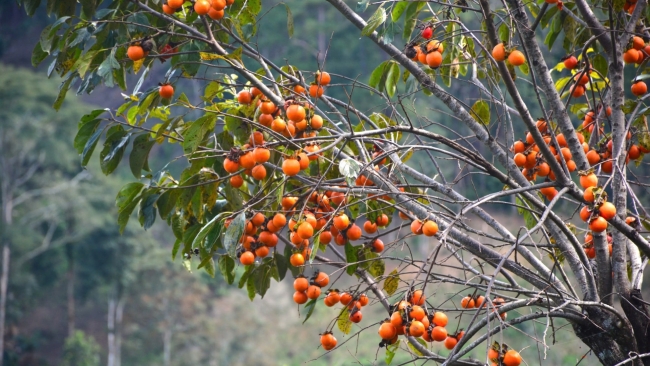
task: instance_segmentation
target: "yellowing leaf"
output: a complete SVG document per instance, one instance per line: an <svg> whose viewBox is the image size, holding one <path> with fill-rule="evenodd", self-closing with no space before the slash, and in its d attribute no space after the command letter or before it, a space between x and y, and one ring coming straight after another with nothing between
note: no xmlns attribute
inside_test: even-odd
<svg viewBox="0 0 650 366"><path fill-rule="evenodd" d="M348 313L347 308L344 308L339 316L337 320L337 325L340 331L344 333L345 334L349 334L352 328L352 323L349 317Z"/></svg>
<svg viewBox="0 0 650 366"><path fill-rule="evenodd" d="M208 61L218 59L223 59L224 57L220 55L212 53L204 52L200 52L199 55L200 55L200 59L204 61Z"/></svg>
<svg viewBox="0 0 650 366"><path fill-rule="evenodd" d="M396 291L398 287L399 283L399 275L397 271L397 269L394 269L387 277L384 282L383 290L385 291L388 296L389 296L393 295Z"/></svg>
<svg viewBox="0 0 650 366"><path fill-rule="evenodd" d="M137 74L140 69L142 66L144 62L144 59L140 59L136 61L133 61L133 68L134 74Z"/></svg>

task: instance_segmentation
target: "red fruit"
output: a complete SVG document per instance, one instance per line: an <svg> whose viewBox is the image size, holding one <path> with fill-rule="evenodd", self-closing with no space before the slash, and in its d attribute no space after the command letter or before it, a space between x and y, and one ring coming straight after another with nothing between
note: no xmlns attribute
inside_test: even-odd
<svg viewBox="0 0 650 366"><path fill-rule="evenodd" d="M421 34L423 38L428 39L429 39L432 37L433 33L433 31L431 27L426 27L422 32Z"/></svg>
<svg viewBox="0 0 650 366"><path fill-rule="evenodd" d="M563 61L566 68L571 70L576 68L578 64L578 61L576 57L574 56L569 56Z"/></svg>
<svg viewBox="0 0 650 366"><path fill-rule="evenodd" d="M168 84L165 84L160 86L159 91L160 96L165 99L169 99L173 97L174 91L174 89L172 85Z"/></svg>

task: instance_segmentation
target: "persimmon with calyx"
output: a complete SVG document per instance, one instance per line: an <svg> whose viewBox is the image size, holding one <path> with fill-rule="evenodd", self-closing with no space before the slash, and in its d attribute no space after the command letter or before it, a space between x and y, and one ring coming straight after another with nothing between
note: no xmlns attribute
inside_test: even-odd
<svg viewBox="0 0 650 366"><path fill-rule="evenodd" d="M225 9L226 5L227 5L226 0L211 0L211 7L216 10L221 10Z"/></svg>
<svg viewBox="0 0 650 366"><path fill-rule="evenodd" d="M362 315L361 311L357 310L351 313L349 317L349 320L354 323L359 323L362 319Z"/></svg>
<svg viewBox="0 0 650 366"><path fill-rule="evenodd" d="M174 14L176 11L176 9L175 9L170 6L166 4L163 4L162 7L164 13L170 15Z"/></svg>
<svg viewBox="0 0 650 366"><path fill-rule="evenodd" d="M593 203L595 199L595 195L594 191L599 188L596 187L589 187L585 189L583 196L584 200L590 203Z"/></svg>
<svg viewBox="0 0 650 366"><path fill-rule="evenodd" d="M340 294L340 303L343 305L347 305L351 302L353 298L352 295L346 292L344 292Z"/></svg>
<svg viewBox="0 0 650 366"><path fill-rule="evenodd" d="M506 52L505 47L503 43L499 43L493 48L492 53L492 57L498 62L505 61L507 56L506 57Z"/></svg>
<svg viewBox="0 0 650 366"><path fill-rule="evenodd" d="M328 72L321 71L317 71L315 74L315 80L317 84L323 86L327 86L330 82L331 81L331 77Z"/></svg>
<svg viewBox="0 0 650 366"><path fill-rule="evenodd" d="M623 59L626 64L632 64L637 63L639 54L637 50L633 48L630 49L623 53Z"/></svg>
<svg viewBox="0 0 650 366"><path fill-rule="evenodd" d="M309 239L313 236L314 230L312 226L312 225L307 222L302 222L299 226L297 230L297 234L303 239Z"/></svg>
<svg viewBox="0 0 650 366"><path fill-rule="evenodd" d="M498 360L499 356L499 351L491 347L492 348L489 348L487 356L490 361L494 361L495 362Z"/></svg>
<svg viewBox="0 0 650 366"><path fill-rule="evenodd" d="M580 218L584 221L587 222L591 216L591 212L587 206L583 206L579 214Z"/></svg>
<svg viewBox="0 0 650 366"><path fill-rule="evenodd" d="M504 366L518 366L522 363L522 359L519 353L512 349L507 351L504 355L502 362Z"/></svg>
<svg viewBox="0 0 650 366"><path fill-rule="evenodd" d="M169 99L173 97L174 93L174 88L172 85L168 84L161 84L159 88L159 94L162 98L167 99Z"/></svg>
<svg viewBox="0 0 650 366"><path fill-rule="evenodd" d="M337 304L340 300L340 296L338 292L334 290L329 292L328 293L324 299L324 302L326 306L331 307Z"/></svg>
<svg viewBox="0 0 650 366"><path fill-rule="evenodd" d="M266 163L270 158L270 153L269 149L262 147L256 147L253 151L253 156L256 163L261 164Z"/></svg>
<svg viewBox="0 0 650 366"><path fill-rule="evenodd" d="M333 334L331 332L327 332L322 335L320 340L321 344L325 350L330 350L336 347L337 343L337 341Z"/></svg>
<svg viewBox="0 0 650 366"><path fill-rule="evenodd" d="M321 287L324 287L328 285L329 283L329 276L324 272L318 272L318 273L314 279L313 282L317 285Z"/></svg>
<svg viewBox="0 0 650 366"><path fill-rule="evenodd" d="M409 301L411 304L415 305L420 306L424 305L426 297L425 296L422 290L415 290L411 295Z"/></svg>
<svg viewBox="0 0 650 366"><path fill-rule="evenodd" d="M437 51L433 51L426 54L426 63L429 67L433 69L437 68L442 64L443 60L442 54Z"/></svg>
<svg viewBox="0 0 650 366"><path fill-rule="evenodd" d="M292 158L288 158L283 161L282 166L283 173L288 176L293 176L297 175L300 171L300 164L297 159Z"/></svg>
<svg viewBox="0 0 650 366"><path fill-rule="evenodd" d="M137 61L142 59L145 57L145 53L143 49L140 45L132 45L128 47L127 52L127 57L133 61Z"/></svg>
<svg viewBox="0 0 650 366"><path fill-rule="evenodd" d="M364 231L369 234L373 234L373 233L377 232L377 224L369 221L365 221L363 227Z"/></svg>
<svg viewBox="0 0 650 366"><path fill-rule="evenodd" d="M384 227L388 225L389 223L389 219L387 215L386 214L382 214L378 216L376 220L376 224L380 227Z"/></svg>
<svg viewBox="0 0 650 366"><path fill-rule="evenodd" d="M564 65L567 69L571 70L575 69L578 65L578 61L576 57L572 55L567 57L563 60Z"/></svg>

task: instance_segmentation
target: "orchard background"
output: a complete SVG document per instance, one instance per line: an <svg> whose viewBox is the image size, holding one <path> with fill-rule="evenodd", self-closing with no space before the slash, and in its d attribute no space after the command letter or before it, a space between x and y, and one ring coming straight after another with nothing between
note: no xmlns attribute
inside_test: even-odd
<svg viewBox="0 0 650 366"><path fill-rule="evenodd" d="M205 0L182 2L32 0L2 3L0 160L2 265L0 276L0 328L3 365L257 364L503 364L650 364L649 316L643 278L650 249L646 236L648 228L645 154L649 149L645 81L650 35L646 30L647 2L435 1L425 2Z"/></svg>

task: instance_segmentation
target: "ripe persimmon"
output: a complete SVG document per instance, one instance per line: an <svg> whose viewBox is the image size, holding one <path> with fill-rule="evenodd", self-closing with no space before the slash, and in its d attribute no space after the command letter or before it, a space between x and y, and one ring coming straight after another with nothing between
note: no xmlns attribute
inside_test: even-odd
<svg viewBox="0 0 650 366"><path fill-rule="evenodd" d="M567 57L566 57L563 62L566 68L570 70L574 69L577 67L578 63L578 61L576 57L572 55Z"/></svg>
<svg viewBox="0 0 650 366"><path fill-rule="evenodd" d="M328 285L329 281L329 276L324 272L319 272L314 280L314 282L315 284L321 287L324 287Z"/></svg>
<svg viewBox="0 0 650 366"><path fill-rule="evenodd" d="M576 83L572 89L572 95L574 98L578 98L583 96L585 93L586 89L583 85L577 84Z"/></svg>
<svg viewBox="0 0 650 366"><path fill-rule="evenodd" d="M325 305L329 307L331 307L337 304L340 300L340 296L338 292L338 291L333 290L335 291L330 291L326 296L324 300Z"/></svg>
<svg viewBox="0 0 650 366"><path fill-rule="evenodd" d="M526 61L524 54L520 51L519 50L515 50L510 53L508 57L508 61L511 65L515 66L519 66L523 65Z"/></svg>
<svg viewBox="0 0 650 366"><path fill-rule="evenodd" d="M379 239L375 239L371 244L372 250L373 252L378 253L382 252L384 249L384 245L383 241Z"/></svg>
<svg viewBox="0 0 650 366"><path fill-rule="evenodd" d="M371 234L375 233L377 230L377 224L373 223L369 221L365 221L367 222L364 222L363 228L366 233Z"/></svg>
<svg viewBox="0 0 650 366"><path fill-rule="evenodd" d="M379 329L378 332L379 336L384 340L389 340L394 338L397 334L397 330L395 326L389 321L381 324Z"/></svg>
<svg viewBox="0 0 650 366"><path fill-rule="evenodd" d="M303 304L307 302L308 300L308 298L306 292L302 291L296 291L295 293L294 291L293 299L295 303L299 304Z"/></svg>
<svg viewBox="0 0 650 366"><path fill-rule="evenodd" d="M602 217L598 216L589 223L589 229L594 232L602 232L606 230L608 225L607 221Z"/></svg>
<svg viewBox="0 0 650 366"><path fill-rule="evenodd" d="M255 166L256 162L252 152L250 151L247 152L240 156L239 163L243 168L247 169L251 169Z"/></svg>
<svg viewBox="0 0 650 366"><path fill-rule="evenodd" d="M352 295L346 292L344 292L340 294L340 303L343 305L347 305L351 302L353 298Z"/></svg>
<svg viewBox="0 0 650 366"><path fill-rule="evenodd" d="M409 313L409 317L416 320L421 321L426 315L425 311L424 310L421 306L417 305L413 305L410 312Z"/></svg>
<svg viewBox="0 0 650 366"><path fill-rule="evenodd" d="M435 236L438 231L438 225L434 221L428 220L422 225L422 233L426 236L430 236L428 237Z"/></svg>
<svg viewBox="0 0 650 366"><path fill-rule="evenodd" d="M350 321L354 323L359 323L362 319L362 312L357 310L352 312L349 318Z"/></svg>
<svg viewBox="0 0 650 366"><path fill-rule="evenodd" d="M462 308L469 309L474 308L475 306L475 302L473 298L469 296L465 296L467 297L462 298L460 303Z"/></svg>
<svg viewBox="0 0 650 366"><path fill-rule="evenodd" d="M609 220L613 219L616 215L616 209L614 205L610 202L605 202L598 208L600 216L604 218L605 220Z"/></svg>
<svg viewBox="0 0 650 366"><path fill-rule="evenodd" d="M268 256L269 252L269 248L266 246L259 246L255 251L255 255L260 258L264 258L264 257Z"/></svg>
<svg viewBox="0 0 650 366"><path fill-rule="evenodd" d="M248 251L244 251L240 257L240 262L244 265L251 265L253 264L255 259L255 255L252 252Z"/></svg>
<svg viewBox="0 0 650 366"><path fill-rule="evenodd" d="M137 61L144 58L145 57L145 53L143 49L140 45L133 45L128 47L127 52L127 57L133 61Z"/></svg>
<svg viewBox="0 0 650 366"><path fill-rule="evenodd" d="M458 341L455 337L452 337L448 336L445 340L444 344L445 346L448 350L452 350L456 345Z"/></svg>
<svg viewBox="0 0 650 366"><path fill-rule="evenodd" d="M273 114L276 110L277 109L275 104L273 102L269 101L263 101L260 105L260 109L261 113L269 114Z"/></svg>
<svg viewBox="0 0 650 366"><path fill-rule="evenodd" d="M321 344L325 350L330 350L336 347L337 343L336 339L331 332L327 332L322 335L320 340Z"/></svg>
<svg viewBox="0 0 650 366"><path fill-rule="evenodd" d="M159 94L162 98L167 99L168 99L172 98L174 93L174 89L172 85L168 84L164 84L160 86L159 90Z"/></svg>
<svg viewBox="0 0 650 366"><path fill-rule="evenodd" d="M429 67L433 69L437 68L442 64L443 60L442 54L438 51L433 51L426 54L426 63Z"/></svg>
<svg viewBox="0 0 650 366"><path fill-rule="evenodd" d="M519 353L514 350L510 349L505 354L503 358L502 362L504 366L518 366L522 363L522 359Z"/></svg>
<svg viewBox="0 0 650 366"><path fill-rule="evenodd" d="M289 120L296 122L296 123L304 120L306 115L306 112L304 108L300 105L296 104L291 104L286 110L286 115Z"/></svg>
<svg viewBox="0 0 650 366"><path fill-rule="evenodd" d="M209 10L210 12L211 6L210 1L206 0L197 0L194 4L194 8L195 12L199 15L203 15L208 14Z"/></svg>
<svg viewBox="0 0 650 366"><path fill-rule="evenodd" d="M493 48L492 53L493 58L498 62L505 61L506 57L506 52L505 47L503 43L499 43Z"/></svg>
<svg viewBox="0 0 650 366"><path fill-rule="evenodd" d="M320 85L325 86L329 84L331 80L331 78L330 74L324 71L317 71L315 74L315 79L316 83Z"/></svg>
<svg viewBox="0 0 650 366"><path fill-rule="evenodd" d="M253 178L257 180L261 180L265 179L267 174L266 169L263 165L257 165L252 168L251 175Z"/></svg>
<svg viewBox="0 0 650 366"><path fill-rule="evenodd" d="M350 223L348 216L346 214L342 214L333 218L333 223L334 227L338 230L343 230L347 229Z"/></svg>
<svg viewBox="0 0 650 366"><path fill-rule="evenodd" d="M448 318L446 314L442 312L435 312L432 319L433 324L437 326L444 327L448 324Z"/></svg>
<svg viewBox="0 0 650 366"><path fill-rule="evenodd" d="M410 227L413 234L417 235L421 235L423 232L423 225L421 221L419 220L415 220L411 223Z"/></svg>
<svg viewBox="0 0 650 366"><path fill-rule="evenodd" d="M362 232L360 227L355 224L352 224L347 231L347 238L352 241L358 240L361 238Z"/></svg>
<svg viewBox="0 0 650 366"><path fill-rule="evenodd" d="M415 321L412 321L410 326L409 329L409 334L414 337L421 337L425 332L425 328L423 324L419 321L417 320L413 320Z"/></svg>
<svg viewBox="0 0 650 366"><path fill-rule="evenodd" d="M324 91L323 87L315 84L311 84L309 89L309 93L312 98L319 98L323 95Z"/></svg>
<svg viewBox="0 0 650 366"><path fill-rule="evenodd" d="M297 159L291 158L289 158L284 160L282 165L282 169L285 175L289 176L293 176L297 175L300 171L300 164Z"/></svg>
<svg viewBox="0 0 650 366"><path fill-rule="evenodd" d="M594 194L594 190L598 189L596 188L598 187L589 187L584 190L584 192L583 197L585 201L590 202L588 203L593 203L595 198Z"/></svg>
<svg viewBox="0 0 650 366"><path fill-rule="evenodd" d="M226 6L227 5L226 0L211 0L211 5L213 9L218 10L223 10Z"/></svg>
<svg viewBox="0 0 650 366"><path fill-rule="evenodd" d="M322 289L318 286L314 285L310 285L307 290L307 297L310 299L316 299L320 296L321 290Z"/></svg>
<svg viewBox="0 0 650 366"><path fill-rule="evenodd" d="M526 155L525 155L522 153L516 153L513 158L516 166L521 167L522 167L526 164L527 160Z"/></svg>
<svg viewBox="0 0 650 366"><path fill-rule="evenodd" d="M235 188L240 188L243 184L243 178L240 176L242 175L235 175L231 177L229 181L230 181L231 186Z"/></svg>
<svg viewBox="0 0 650 366"><path fill-rule="evenodd" d="M580 178L580 184L584 190L585 189L591 187L596 187L598 184L598 180L597 176L593 173L587 173L589 174L581 175Z"/></svg>
<svg viewBox="0 0 650 366"><path fill-rule="evenodd" d="M444 341L447 337L448 334L446 328L445 328L441 326L435 326L431 332L431 338L435 341L440 342Z"/></svg>
<svg viewBox="0 0 650 366"><path fill-rule="evenodd" d="M223 9L219 10L216 9L211 7L208 11L207 16L214 20L219 20L223 18L225 14L225 12Z"/></svg>
<svg viewBox="0 0 650 366"><path fill-rule="evenodd" d="M413 305L421 306L424 305L426 297L424 295L422 290L414 290L409 300Z"/></svg>
<svg viewBox="0 0 650 366"><path fill-rule="evenodd" d="M646 94L647 92L647 86L645 82L641 81L637 81L632 84L631 89L632 93L636 96L640 96Z"/></svg>
<svg viewBox="0 0 650 366"><path fill-rule="evenodd" d="M304 265L305 261L304 256L300 253L293 253L290 258L290 262L292 266L296 267Z"/></svg>

